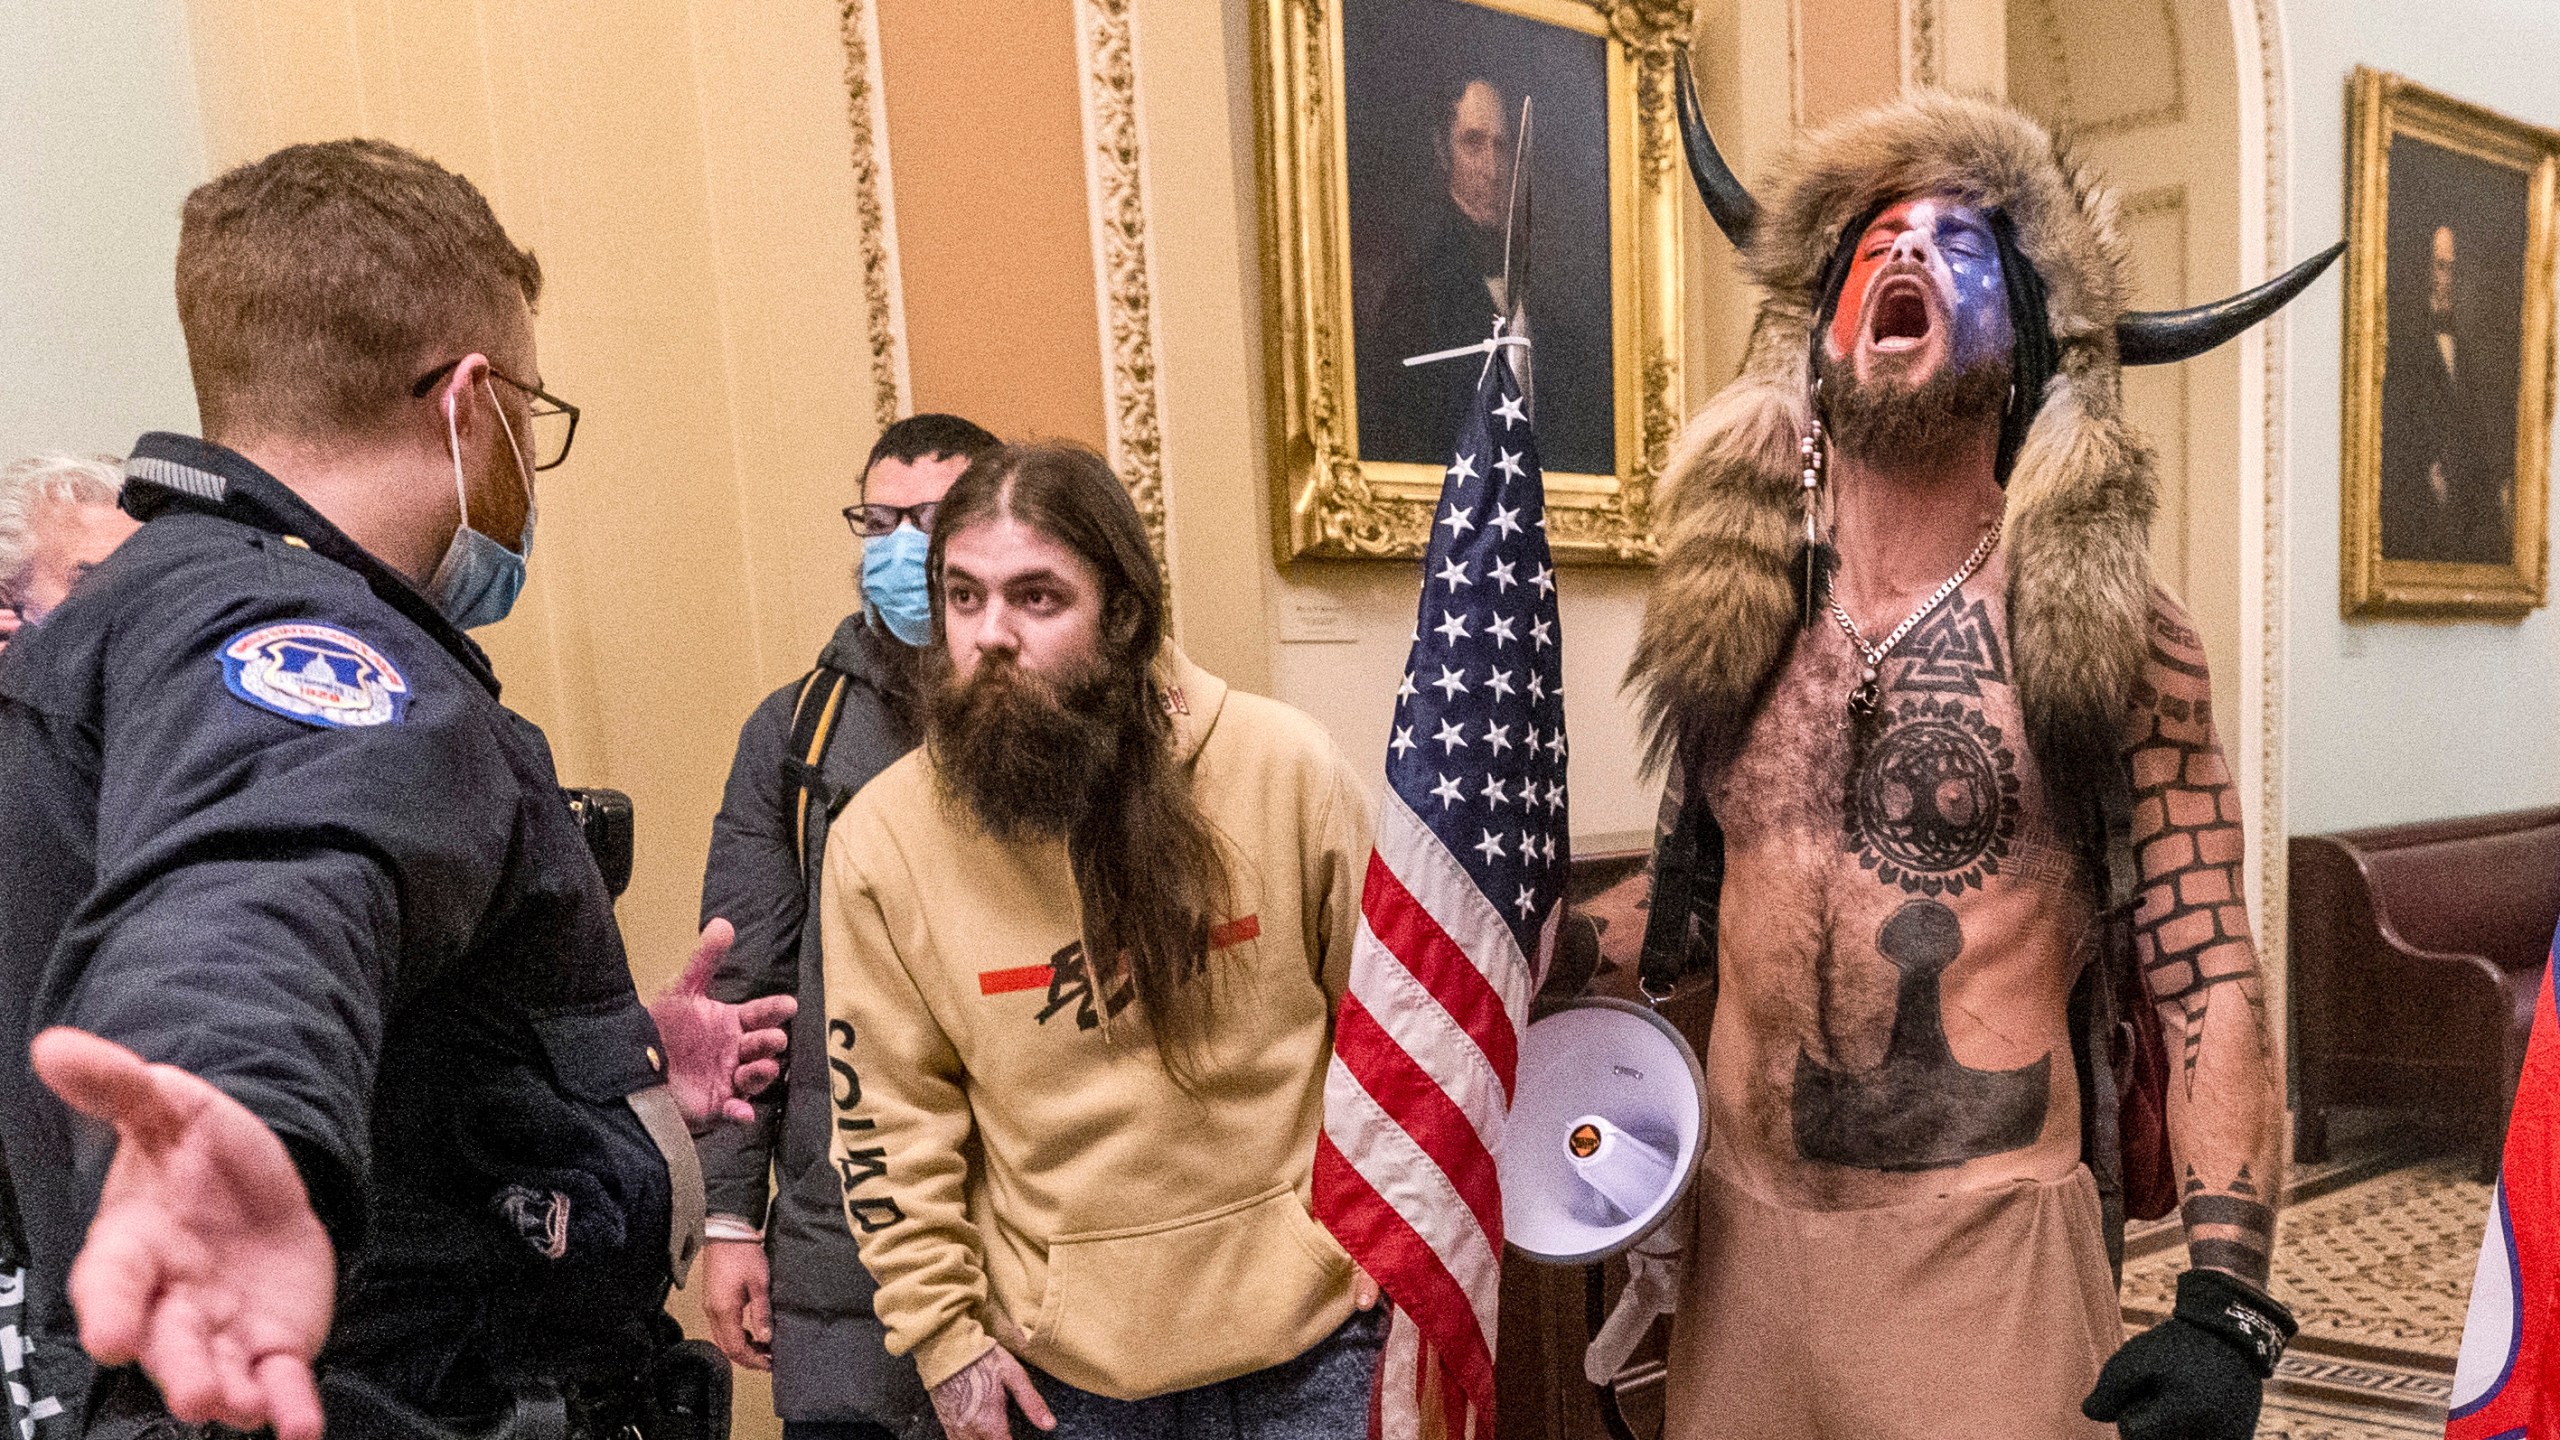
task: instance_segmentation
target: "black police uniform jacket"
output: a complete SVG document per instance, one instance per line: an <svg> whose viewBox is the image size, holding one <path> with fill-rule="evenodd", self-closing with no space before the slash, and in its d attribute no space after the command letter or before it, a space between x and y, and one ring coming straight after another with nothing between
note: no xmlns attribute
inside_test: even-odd
<svg viewBox="0 0 2560 1440"><path fill-rule="evenodd" d="M147 435L128 464L124 506L146 524L46 620L0 656L0 1126L26 1229L32 1389L64 1407L38 1434L78 1434L93 1391L130 1391L129 1378L93 1375L77 1346L64 1281L95 1206L113 1135L74 1117L31 1075L27 1042L47 1025L74 1025L204 1077L281 1136L338 1251L340 1290L321 1369L346 1369L430 1414L467 1415L492 1405L511 1376L630 1377L646 1363L669 1277L670 1170L625 1097L659 1082L658 1035L634 991L606 889L561 795L544 736L502 705L485 657L417 591L239 454L179 436Z"/></svg>

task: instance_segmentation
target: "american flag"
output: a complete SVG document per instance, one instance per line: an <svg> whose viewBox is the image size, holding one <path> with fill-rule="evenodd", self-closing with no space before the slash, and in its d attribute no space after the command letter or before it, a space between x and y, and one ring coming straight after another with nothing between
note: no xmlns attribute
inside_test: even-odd
<svg viewBox="0 0 2560 1440"><path fill-rule="evenodd" d="M2540 1440L2560 1434L2560 1167L2560 1029L2552 972L2560 966L2560 937L2555 937L2551 965L2543 977L2477 1266L2450 1395L2446 1440Z"/></svg>
<svg viewBox="0 0 2560 1440"><path fill-rule="evenodd" d="M1521 391L1500 341L1492 348L1442 486L1408 666L1396 694L1383 799L1346 994L1340 1008L1314 1173L1315 1212L1394 1304L1372 1414L1378 1440L1492 1437L1497 1298L1504 1229L1496 1167L1522 1030L1561 907L1567 866L1566 748L1555 580L1544 524L1542 474Z"/></svg>

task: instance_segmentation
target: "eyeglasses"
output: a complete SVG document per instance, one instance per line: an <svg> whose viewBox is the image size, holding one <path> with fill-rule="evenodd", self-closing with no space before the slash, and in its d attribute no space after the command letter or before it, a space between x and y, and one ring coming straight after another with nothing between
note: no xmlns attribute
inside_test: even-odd
<svg viewBox="0 0 2560 1440"><path fill-rule="evenodd" d="M930 534L940 501L928 501L908 506L898 506L879 503L863 503L844 507L843 516L856 535L866 538L880 538L892 534L903 520L910 520L919 531Z"/></svg>
<svg viewBox="0 0 2560 1440"><path fill-rule="evenodd" d="M490 377L528 396L530 407L530 447L535 471L549 471L564 462L574 439L580 414L578 407L491 368L486 371ZM420 377L409 390L413 398L424 398L463 361L459 359L446 362Z"/></svg>

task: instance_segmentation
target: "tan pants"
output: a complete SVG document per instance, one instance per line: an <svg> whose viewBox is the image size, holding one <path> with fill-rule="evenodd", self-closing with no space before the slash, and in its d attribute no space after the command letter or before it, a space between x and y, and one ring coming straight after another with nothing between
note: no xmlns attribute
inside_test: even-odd
<svg viewBox="0 0 2560 1440"><path fill-rule="evenodd" d="M1835 1212L1791 1210L1757 1199L1715 1172L1711 1154L1700 1178L1686 1274L1669 1350L1667 1440L2097 1440L2116 1431L2083 1418L2078 1407L2123 1336L2116 1290L2103 1251L2101 1203L2085 1168L2056 1184L2030 1182L1887 1207Z"/></svg>

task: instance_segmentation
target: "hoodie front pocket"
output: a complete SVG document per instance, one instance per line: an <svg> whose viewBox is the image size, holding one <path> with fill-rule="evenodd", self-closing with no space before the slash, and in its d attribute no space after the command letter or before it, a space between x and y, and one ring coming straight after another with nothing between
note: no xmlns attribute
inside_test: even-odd
<svg viewBox="0 0 2560 1440"><path fill-rule="evenodd" d="M1137 1399L1208 1384L1285 1362L1325 1337L1347 1314L1350 1263L1318 1232L1292 1184L1207 1213L1155 1226L1058 1236L1049 1243L1047 1289L1036 1339L1036 1362L1071 1385L1118 1399Z"/></svg>

